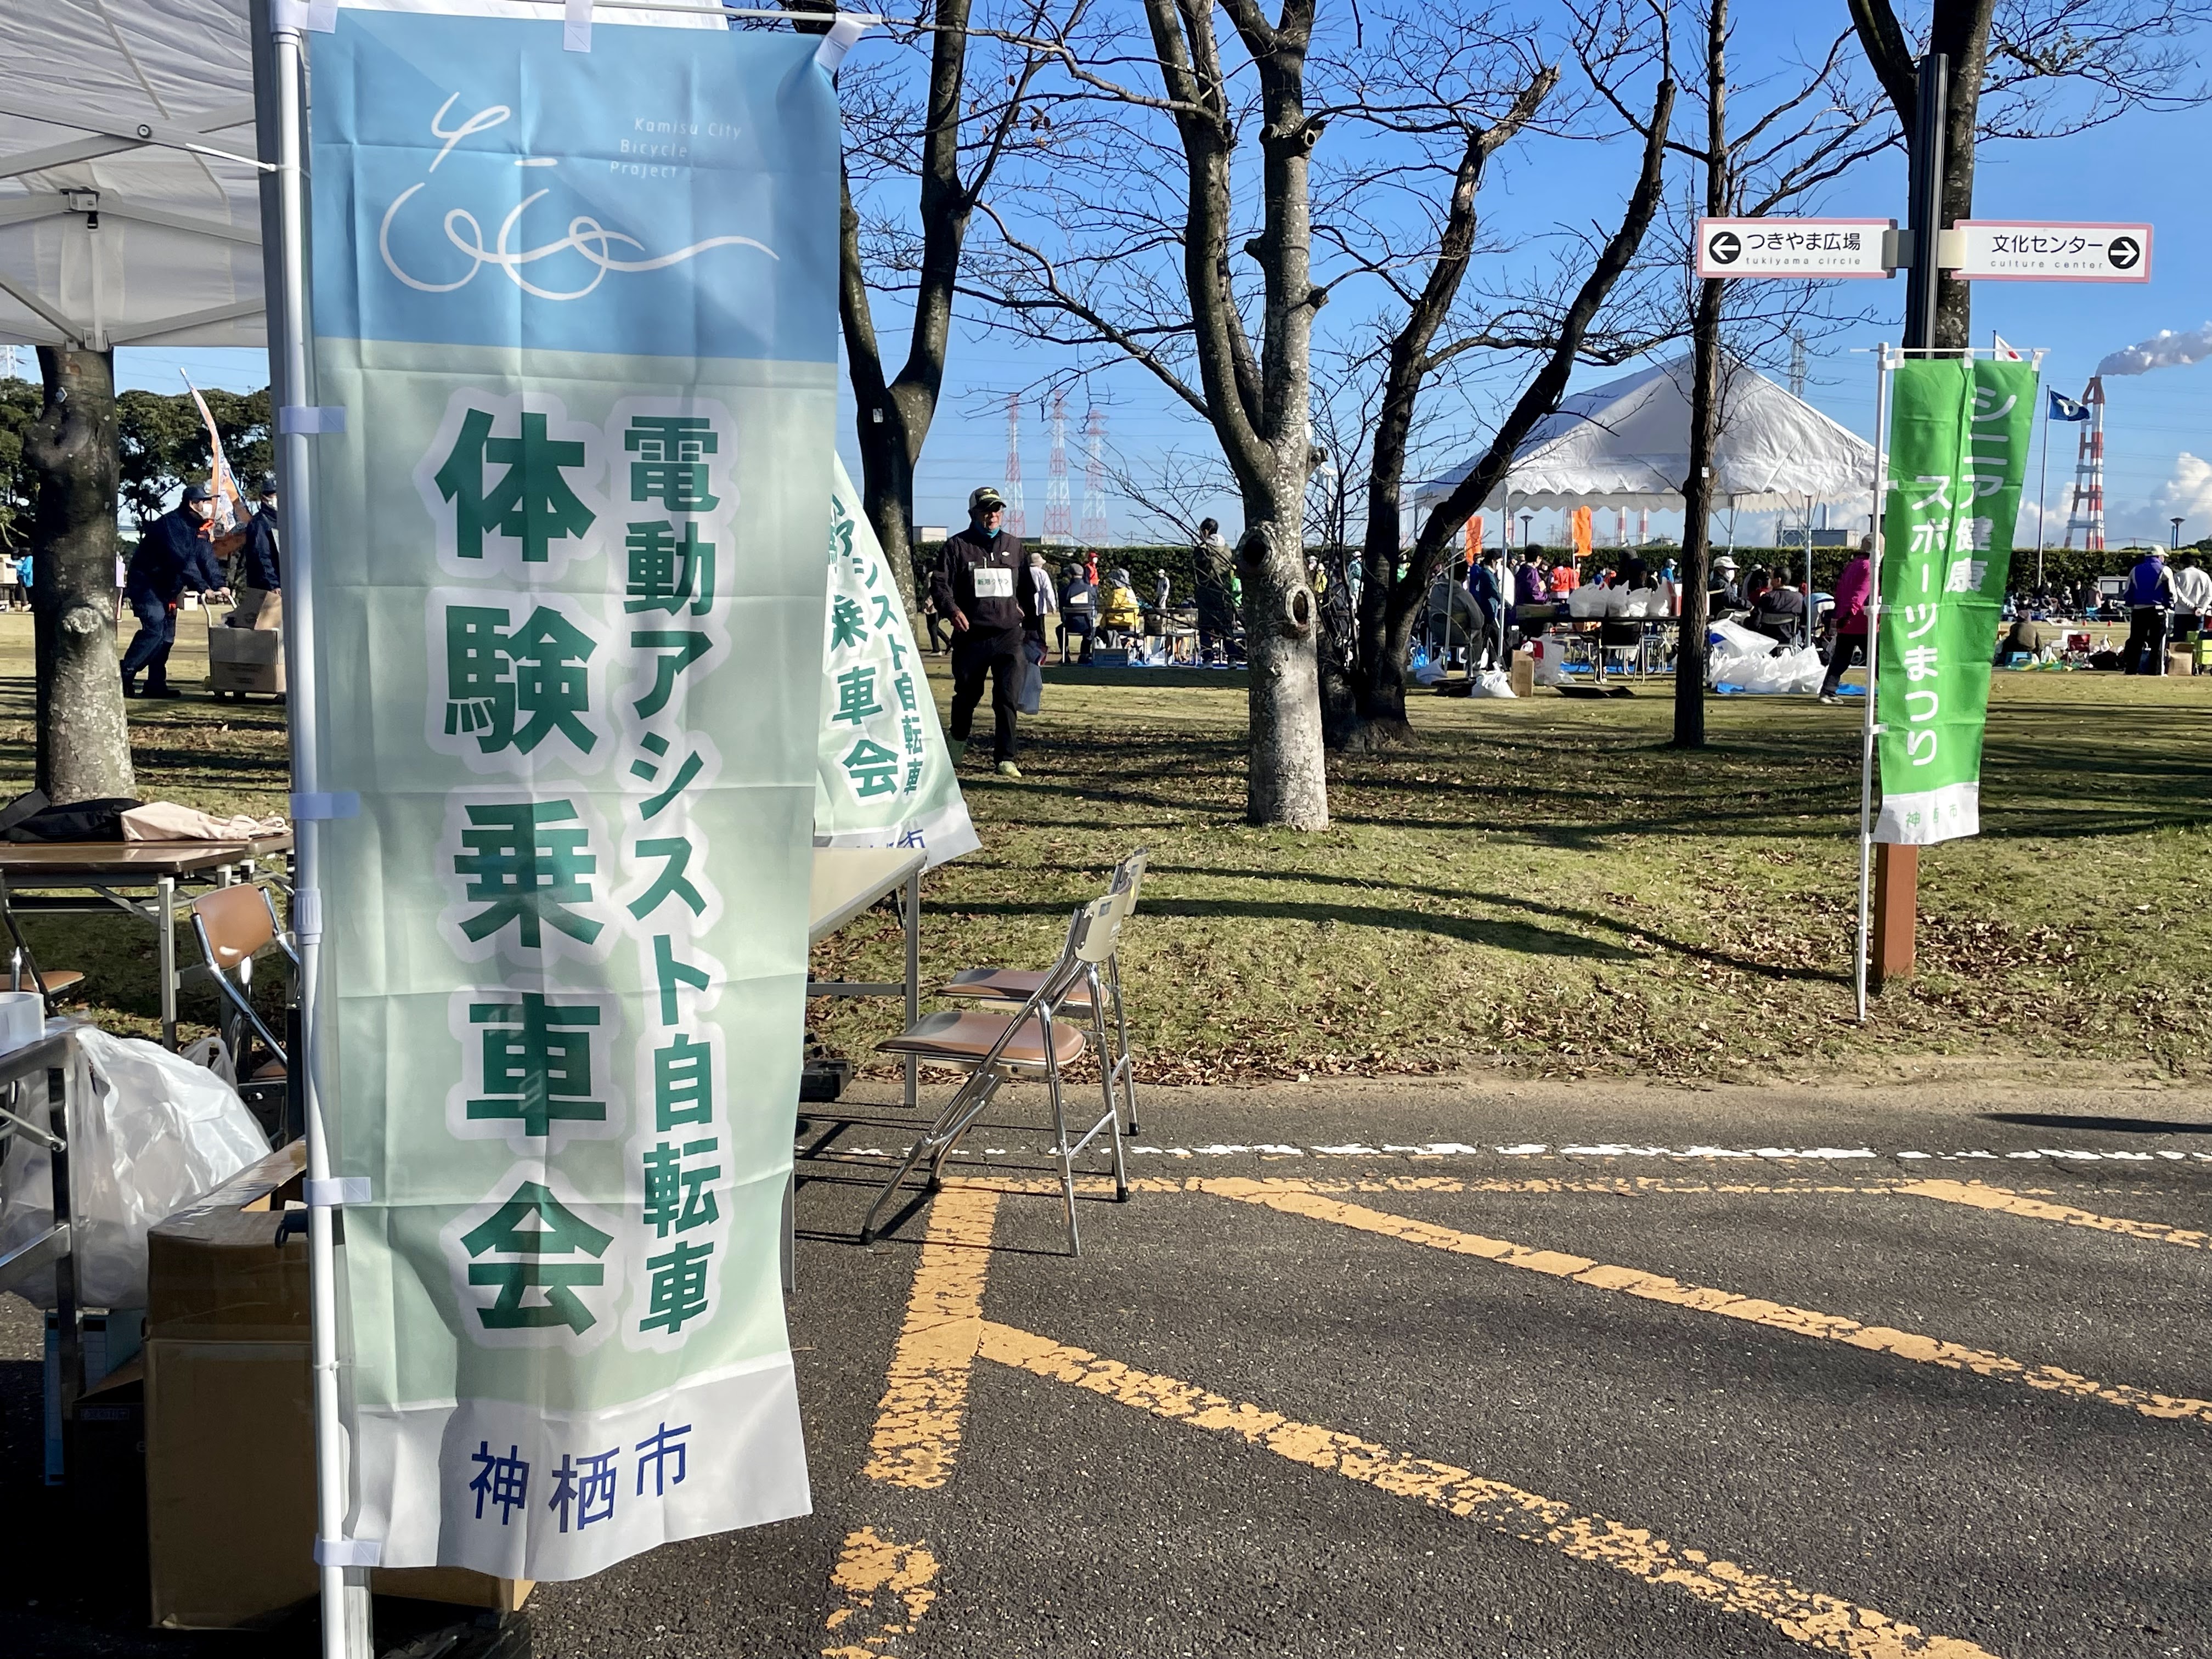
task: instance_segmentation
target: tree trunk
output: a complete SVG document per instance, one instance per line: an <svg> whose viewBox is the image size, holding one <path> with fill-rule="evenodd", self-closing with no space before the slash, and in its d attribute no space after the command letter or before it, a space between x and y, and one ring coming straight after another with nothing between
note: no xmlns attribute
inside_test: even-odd
<svg viewBox="0 0 2212 1659"><path fill-rule="evenodd" d="M39 494L33 534L38 787L57 803L131 795L135 787L117 653L114 620L118 450L112 354L43 345L38 349L46 398L42 413L26 435L24 453L38 475Z"/></svg>
<svg viewBox="0 0 2212 1659"><path fill-rule="evenodd" d="M1721 325L1724 282L1709 279L1700 283L1693 323L1694 362L1688 475L1684 483L1685 512L1673 747L1701 749L1707 740L1705 712L1712 473L1722 386ZM1706 58L1708 131L1705 154L1706 215L1724 217L1730 209L1731 183L1726 118L1727 0L1709 0Z"/></svg>
<svg viewBox="0 0 2212 1659"><path fill-rule="evenodd" d="M1931 22L1931 49L1949 58L1948 93L1945 114L1945 158L1940 223L1945 229L1972 216L1975 172L1975 149L1979 94L1984 76L1995 0L1947 0ZM1937 312L1931 347L1961 350L1971 345L1971 283L1954 281L1948 273L1938 271Z"/></svg>
<svg viewBox="0 0 2212 1659"><path fill-rule="evenodd" d="M1235 553L1242 584L1249 682L1249 705L1248 818L1251 823L1306 830L1327 829L1328 815L1316 635L1319 622L1317 601L1305 577L1300 512L1292 495L1290 507L1270 517L1250 516Z"/></svg>
<svg viewBox="0 0 2212 1659"><path fill-rule="evenodd" d="M1702 282L1693 329L1694 358L1689 468L1683 487L1685 500L1673 747L1702 748L1707 741L1704 703L1706 675L1712 462L1717 435L1721 369L1720 319L1723 282Z"/></svg>
<svg viewBox="0 0 2212 1659"><path fill-rule="evenodd" d="M921 444L909 439L905 405L886 386L860 258L858 215L851 199L848 179L842 187L840 313L856 409L856 443L861 460L860 493L863 508L890 566L911 627L918 629L921 612L913 568L911 531L913 463ZM933 398L921 411L921 430L926 434Z"/></svg>

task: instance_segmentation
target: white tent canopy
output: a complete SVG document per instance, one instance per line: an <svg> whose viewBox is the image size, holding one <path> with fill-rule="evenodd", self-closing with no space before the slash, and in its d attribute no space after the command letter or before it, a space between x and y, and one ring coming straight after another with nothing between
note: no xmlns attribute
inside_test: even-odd
<svg viewBox="0 0 2212 1659"><path fill-rule="evenodd" d="M0 9L0 342L108 347L140 344L257 347L264 344L264 282L247 0L20 0Z"/></svg>
<svg viewBox="0 0 2212 1659"><path fill-rule="evenodd" d="M1620 507L1680 508L1689 461L1692 364L1686 356L1628 375L1569 398L1519 446L1504 489L1484 504L1490 512L1510 507L1554 507L1590 503ZM1869 499L1875 470L1874 446L1749 367L1735 362L1724 377L1714 471L1714 504L1758 511L1802 507L1814 499L1841 506ZM1417 507L1438 502L1472 470L1473 459L1412 492Z"/></svg>

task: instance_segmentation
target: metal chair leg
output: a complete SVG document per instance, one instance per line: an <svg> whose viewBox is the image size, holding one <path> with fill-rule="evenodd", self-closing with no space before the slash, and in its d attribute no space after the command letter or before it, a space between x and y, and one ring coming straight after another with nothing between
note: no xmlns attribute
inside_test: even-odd
<svg viewBox="0 0 2212 1659"><path fill-rule="evenodd" d="M1047 1085L1052 1112L1055 1154L1060 1170L1070 1255L1079 1256L1080 1250L1072 1154L1068 1144L1060 1074L1048 1027L1043 1035Z"/></svg>
<svg viewBox="0 0 2212 1659"><path fill-rule="evenodd" d="M1108 959L1107 967L1118 1038L1115 1048L1115 1069L1126 1073L1121 1082L1126 1097L1127 1113L1127 1133L1133 1139L1139 1132L1133 1058L1129 1049L1127 1024L1119 979L1118 949Z"/></svg>
<svg viewBox="0 0 2212 1659"><path fill-rule="evenodd" d="M1101 1057L1100 1072L1104 1115L1102 1121L1110 1133L1116 1202L1127 1202L1128 1189L1123 1152L1115 1074L1120 1065L1118 1060L1111 1069L1104 1062L1106 1036L1103 1002L1095 996L1092 1006L1094 1030Z"/></svg>

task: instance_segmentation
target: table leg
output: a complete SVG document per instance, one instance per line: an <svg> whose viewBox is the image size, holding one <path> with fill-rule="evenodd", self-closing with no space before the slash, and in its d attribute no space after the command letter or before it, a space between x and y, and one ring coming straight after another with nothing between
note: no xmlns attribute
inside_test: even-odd
<svg viewBox="0 0 2212 1659"><path fill-rule="evenodd" d="M175 934L175 878L164 875L157 881L157 963L160 982L160 1005L163 1045L173 1051L177 1046Z"/></svg>
<svg viewBox="0 0 2212 1659"><path fill-rule="evenodd" d="M904 897L906 1026L909 1030L919 1020L920 945L919 919L921 875L919 870L908 878ZM904 1103L910 1110L917 1104L918 1060L911 1053L904 1057Z"/></svg>

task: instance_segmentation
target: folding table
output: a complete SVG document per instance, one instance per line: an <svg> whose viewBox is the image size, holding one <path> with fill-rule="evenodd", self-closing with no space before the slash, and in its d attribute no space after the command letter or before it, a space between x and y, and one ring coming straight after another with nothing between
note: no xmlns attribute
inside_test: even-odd
<svg viewBox="0 0 2212 1659"><path fill-rule="evenodd" d="M175 945L178 892L182 888L228 886L243 876L251 880L257 862L290 852L294 840L287 834L241 841L137 842L0 843L0 906L15 917L43 914L104 914L112 908L141 918L155 927L162 1041L173 1049L176 1042L176 995L179 981Z"/></svg>

